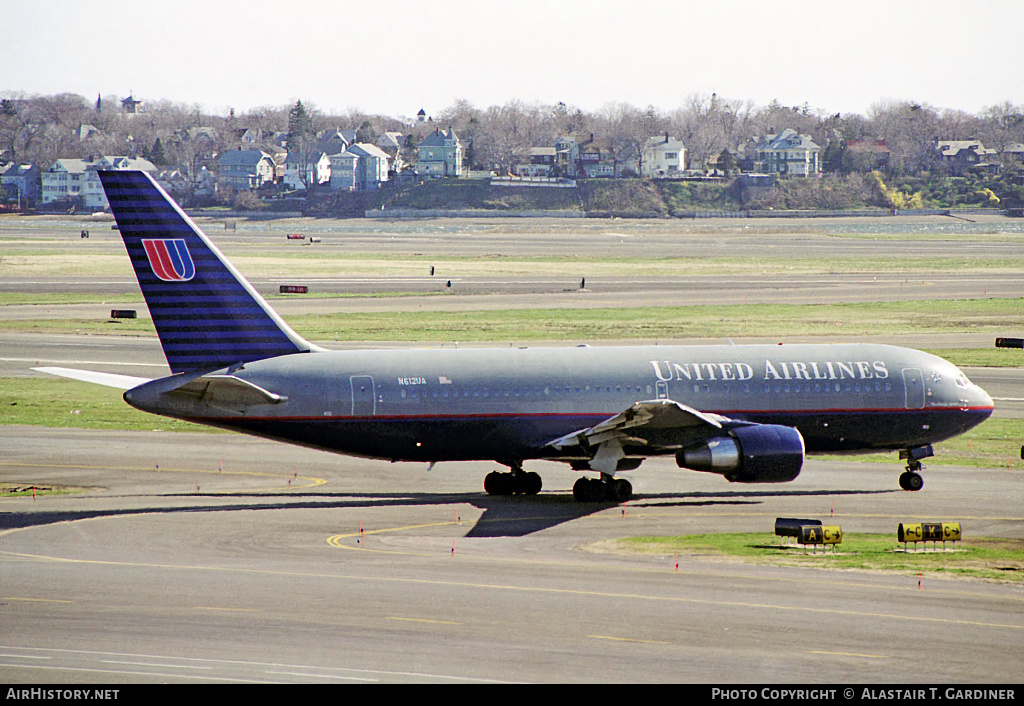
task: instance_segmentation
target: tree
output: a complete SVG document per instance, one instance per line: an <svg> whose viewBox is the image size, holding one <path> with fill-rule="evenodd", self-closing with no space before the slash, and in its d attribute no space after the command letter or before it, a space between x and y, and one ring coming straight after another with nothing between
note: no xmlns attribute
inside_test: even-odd
<svg viewBox="0 0 1024 706"><path fill-rule="evenodd" d="M316 158L315 135L313 131L311 117L299 99L289 112L287 145L289 156L289 161L297 164L298 179L306 189L310 186L310 177L311 167Z"/></svg>
<svg viewBox="0 0 1024 706"><path fill-rule="evenodd" d="M50 124L33 99L22 97L11 97L0 100L0 159L15 162L27 162L42 161L35 158L42 138Z"/></svg>
<svg viewBox="0 0 1024 706"><path fill-rule="evenodd" d="M635 163L638 172L642 167L642 155L644 146L649 138L663 132L667 122L661 114L652 106L643 111L627 103L609 103L602 108L597 130L603 135L615 165L616 174L626 165L631 172Z"/></svg>
<svg viewBox="0 0 1024 706"><path fill-rule="evenodd" d="M378 136L376 131L373 127L369 120L364 120L356 132L355 138L357 143L373 144L374 146L377 142Z"/></svg>
<svg viewBox="0 0 1024 706"><path fill-rule="evenodd" d="M167 156L160 138L158 137L155 141L151 150L150 151L150 161L152 161L155 166L164 166L168 164Z"/></svg>
<svg viewBox="0 0 1024 706"><path fill-rule="evenodd" d="M311 123L308 113L299 99L289 112L288 121L288 146L289 150L296 149L302 149L310 139Z"/></svg>

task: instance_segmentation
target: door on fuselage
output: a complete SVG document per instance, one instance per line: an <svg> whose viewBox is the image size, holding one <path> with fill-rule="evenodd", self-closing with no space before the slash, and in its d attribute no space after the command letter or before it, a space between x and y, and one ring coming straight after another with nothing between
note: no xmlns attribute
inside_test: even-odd
<svg viewBox="0 0 1024 706"><path fill-rule="evenodd" d="M902 370L902 375L904 383L905 395L905 409L920 409L924 408L926 395L922 371L916 368L908 368Z"/></svg>
<svg viewBox="0 0 1024 706"><path fill-rule="evenodd" d="M351 415L355 417L370 416L375 415L375 404L376 400L374 382L372 376L350 376L352 406L351 411Z"/></svg>

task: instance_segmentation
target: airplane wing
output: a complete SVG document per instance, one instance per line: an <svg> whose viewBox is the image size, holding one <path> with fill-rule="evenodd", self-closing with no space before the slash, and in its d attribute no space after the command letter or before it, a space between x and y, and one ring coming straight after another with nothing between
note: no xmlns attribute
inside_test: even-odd
<svg viewBox="0 0 1024 706"><path fill-rule="evenodd" d="M628 430L642 431L644 429L687 427L705 425L719 429L727 418L714 414L706 414L675 401L666 399L637 402L622 412L592 427L574 432L548 443L554 447L560 449L570 446L579 445L595 446L614 438L625 441L647 445L649 441L643 438L629 435Z"/></svg>
<svg viewBox="0 0 1024 706"><path fill-rule="evenodd" d="M561 450L576 446L591 457L588 465L592 469L608 475L637 466L621 463L626 457L624 447L632 447L634 457L638 447L654 454L675 453L677 465L694 470L721 473L730 481L747 482L782 482L794 479L802 466L805 450L803 438L797 429L780 425L752 423L694 409L673 400L661 399L637 402L625 410L591 427L579 430L549 442L549 446Z"/></svg>
<svg viewBox="0 0 1024 706"><path fill-rule="evenodd" d="M672 400L660 399L637 402L622 412L607 419L594 426L576 431L552 441L548 445L560 450L574 446L597 450L589 466L603 473L614 473L620 460L625 457L623 445L638 445L661 451L681 448L721 430L728 418L715 414L704 413ZM694 433L685 433L688 429Z"/></svg>
<svg viewBox="0 0 1024 706"><path fill-rule="evenodd" d="M146 378L124 375L58 367L34 367L33 370L58 376L106 386L124 390L130 389L151 381L150 377Z"/></svg>

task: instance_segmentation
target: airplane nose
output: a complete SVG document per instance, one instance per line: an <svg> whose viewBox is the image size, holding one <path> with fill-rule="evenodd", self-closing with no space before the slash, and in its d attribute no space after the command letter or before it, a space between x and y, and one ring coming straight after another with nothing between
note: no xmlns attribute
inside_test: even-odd
<svg viewBox="0 0 1024 706"><path fill-rule="evenodd" d="M975 385L974 396L973 394L974 399L973 404L977 407L993 409L994 408L994 404L993 400L989 394L979 386Z"/></svg>

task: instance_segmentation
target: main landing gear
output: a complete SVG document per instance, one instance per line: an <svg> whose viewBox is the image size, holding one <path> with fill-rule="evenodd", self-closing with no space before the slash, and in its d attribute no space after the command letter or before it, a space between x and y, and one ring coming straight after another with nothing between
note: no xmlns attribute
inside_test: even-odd
<svg viewBox="0 0 1024 706"><path fill-rule="evenodd" d="M621 478L617 479L607 474L602 474L600 480L582 477L577 480L573 488L574 499L578 502L625 502L632 498L632 487L629 481Z"/></svg>
<svg viewBox="0 0 1024 706"><path fill-rule="evenodd" d="M902 489L912 491L919 491L923 486L923 478L919 473L924 467L920 460L935 455L930 444L924 446L911 448L900 451L900 459L904 459L908 461L906 469L899 477L899 484Z"/></svg>
<svg viewBox="0 0 1024 706"><path fill-rule="evenodd" d="M508 472L493 471L485 476L484 485L485 492L491 495L509 496L514 494L529 495L537 495L542 488L542 479L536 472L523 472L521 461L508 464L512 470Z"/></svg>

